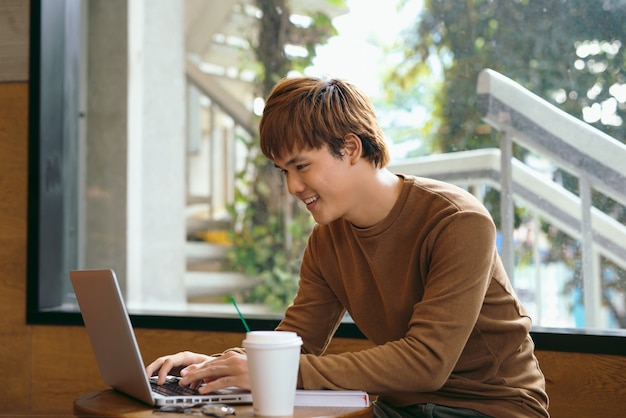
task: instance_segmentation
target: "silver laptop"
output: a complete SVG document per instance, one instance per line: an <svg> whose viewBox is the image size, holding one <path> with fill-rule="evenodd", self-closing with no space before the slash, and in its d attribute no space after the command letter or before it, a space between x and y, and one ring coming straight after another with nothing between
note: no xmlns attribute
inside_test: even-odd
<svg viewBox="0 0 626 418"><path fill-rule="evenodd" d="M113 270L77 270L69 273L83 319L104 383L119 391L148 404L160 406L173 404L218 403L240 404L252 402L252 394L246 390L234 388L202 395L188 388L181 388L173 378L163 386L159 386L146 375L145 368L129 317ZM179 393L184 389L188 393Z"/></svg>

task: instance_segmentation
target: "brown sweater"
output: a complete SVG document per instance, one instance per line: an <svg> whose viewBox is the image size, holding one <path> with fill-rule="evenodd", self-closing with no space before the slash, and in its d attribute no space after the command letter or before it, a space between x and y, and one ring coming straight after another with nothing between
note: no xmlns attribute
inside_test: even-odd
<svg viewBox="0 0 626 418"><path fill-rule="evenodd" d="M299 370L299 387L307 389L360 389L379 395L379 399L396 406L427 402L474 409L495 417L548 417L544 377L533 353L534 345L529 334L531 321L512 289L495 247L496 230L491 217L482 204L461 188L437 181L403 175L404 184L400 197L386 218L372 228L360 229L341 219L326 225L317 225L311 236L303 258L298 294L277 329L296 331L304 341ZM376 347L358 352L322 356L346 310L363 333Z"/></svg>

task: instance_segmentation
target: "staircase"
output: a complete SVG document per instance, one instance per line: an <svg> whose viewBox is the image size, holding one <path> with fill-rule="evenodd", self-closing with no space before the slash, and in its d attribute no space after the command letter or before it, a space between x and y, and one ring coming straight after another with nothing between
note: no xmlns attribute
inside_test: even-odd
<svg viewBox="0 0 626 418"><path fill-rule="evenodd" d="M485 121L497 131L500 138L500 149L487 149L436 155L406 160L391 165L392 171L440 179L463 186L470 186L480 193L486 185L497 188L501 193L501 210L503 246L502 257L507 272L514 282L515 275L514 234L514 202L519 203L580 242L582 246L583 300L586 328L603 327L598 316L602 306L602 273L599 262L603 257L626 271L626 226L618 221L613 214L603 212L591 204L592 189L597 191L626 207L626 145L564 112L502 75L488 69L481 72L478 79L478 107ZM579 182L579 194L573 194L551 178L528 163L515 159L512 154L513 143L528 149L537 157L577 177Z"/></svg>
<svg viewBox="0 0 626 418"><path fill-rule="evenodd" d="M241 291L252 288L259 283L257 279L228 269L226 254L231 245L228 238L228 232L231 227L231 222L225 219L219 220L211 219L206 210L197 210L203 205L195 205L196 211L191 213L187 220L186 264L185 285L188 303L199 304L221 304L230 296L235 296Z"/></svg>

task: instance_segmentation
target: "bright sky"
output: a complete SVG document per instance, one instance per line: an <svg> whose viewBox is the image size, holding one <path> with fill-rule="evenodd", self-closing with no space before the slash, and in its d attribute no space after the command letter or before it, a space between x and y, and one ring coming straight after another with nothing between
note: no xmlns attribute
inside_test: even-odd
<svg viewBox="0 0 626 418"><path fill-rule="evenodd" d="M384 64L390 65L383 60L380 49L374 43L386 46L392 45L396 39L399 31L413 22L422 4L422 0L410 0L401 13L397 13L399 0L346 0L350 13L337 17L333 22L340 35L330 39L327 45L320 47L313 66L306 74L314 76L325 76L341 78L356 85L371 96L377 96L380 90L380 79L379 74Z"/></svg>

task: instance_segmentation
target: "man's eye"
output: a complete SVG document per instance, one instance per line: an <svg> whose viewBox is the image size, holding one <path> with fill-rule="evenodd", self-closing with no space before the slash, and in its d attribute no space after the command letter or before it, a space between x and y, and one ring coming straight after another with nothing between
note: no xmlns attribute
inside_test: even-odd
<svg viewBox="0 0 626 418"><path fill-rule="evenodd" d="M310 164L300 164L302 165L297 165L296 168L297 170L301 170L307 167Z"/></svg>

